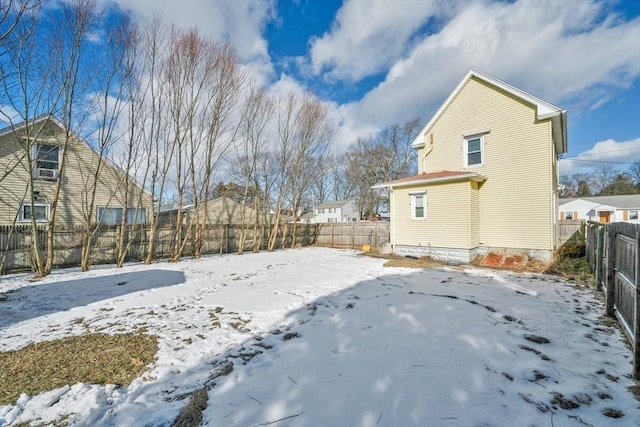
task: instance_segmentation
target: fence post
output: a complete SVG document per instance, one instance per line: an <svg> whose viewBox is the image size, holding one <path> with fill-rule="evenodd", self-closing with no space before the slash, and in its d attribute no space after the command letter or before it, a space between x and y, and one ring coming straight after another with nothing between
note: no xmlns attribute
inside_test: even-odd
<svg viewBox="0 0 640 427"><path fill-rule="evenodd" d="M640 265L640 226L635 225L635 272L634 276L635 296L634 307L635 305L634 314L634 322L632 326L633 334L633 341L632 345L633 355L633 378L636 380L640 380L640 305L640 271L639 273Z"/></svg>
<svg viewBox="0 0 640 427"><path fill-rule="evenodd" d="M351 230L351 248L354 249L355 249L355 223L352 223Z"/></svg>
<svg viewBox="0 0 640 427"><path fill-rule="evenodd" d="M607 228L607 256L606 279L606 315L612 317L614 316L615 286L615 248L616 232L610 224Z"/></svg>
<svg viewBox="0 0 640 427"><path fill-rule="evenodd" d="M594 254L596 262L596 288L598 291L602 291L602 281L604 256L604 236L605 228L601 226L597 226L596 233L597 231L596 238L595 252Z"/></svg>
<svg viewBox="0 0 640 427"><path fill-rule="evenodd" d="M374 244L374 247L377 248L378 248L378 237L379 227L379 223L376 223L375 226Z"/></svg>
<svg viewBox="0 0 640 427"><path fill-rule="evenodd" d="M334 240L334 225L335 224L331 223L331 247L335 247Z"/></svg>

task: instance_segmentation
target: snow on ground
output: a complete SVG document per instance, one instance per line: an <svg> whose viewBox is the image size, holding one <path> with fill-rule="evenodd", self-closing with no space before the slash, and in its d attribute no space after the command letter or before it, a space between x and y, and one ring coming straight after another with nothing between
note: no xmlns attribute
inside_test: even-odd
<svg viewBox="0 0 640 427"><path fill-rule="evenodd" d="M640 426L639 403L630 392L631 353L617 329L602 322L603 305L591 290L574 287L554 277L474 269L433 269L383 268L384 260L361 256L356 252L317 247L255 254L214 256L172 264L130 265L120 269L101 266L85 274L77 270L60 270L38 283L28 283L28 274L1 277L0 320L0 351L15 350L30 343L89 332L127 332L143 328L159 337L158 357L147 373L126 387L75 384L35 396L22 395L16 405L0 407L0 426L24 422L49 423L67 416L68 426L169 426L189 400L189 393L206 386L210 392L203 425L216 426L557 426ZM606 417L618 411L625 416L617 418Z"/></svg>

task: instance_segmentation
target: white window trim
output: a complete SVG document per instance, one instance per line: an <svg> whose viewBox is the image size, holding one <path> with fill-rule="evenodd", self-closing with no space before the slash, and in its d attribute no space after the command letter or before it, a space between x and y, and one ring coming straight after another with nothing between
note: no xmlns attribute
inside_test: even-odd
<svg viewBox="0 0 640 427"><path fill-rule="evenodd" d="M46 207L46 219L36 219L36 223L48 223L50 216L50 204L46 203L38 202L33 204L33 207ZM27 202L23 202L20 206L18 221L19 222L31 223L31 218L24 218L24 208L27 206L31 207L31 203Z"/></svg>
<svg viewBox="0 0 640 427"><path fill-rule="evenodd" d="M63 147L59 144L48 142L35 142L32 146L32 162L34 178L38 179L51 180L56 180L60 173L60 166L62 159L63 152ZM39 176L37 164L38 160L38 155L41 145L58 146L58 152L57 169L47 169L54 171L53 177L43 177Z"/></svg>
<svg viewBox="0 0 640 427"><path fill-rule="evenodd" d="M474 168L479 167L484 165L485 161L485 145L484 134L473 134L471 135L465 135L463 141L463 151L464 159L463 157L464 168ZM469 165L468 160L468 145L470 140L480 139L480 163Z"/></svg>
<svg viewBox="0 0 640 427"><path fill-rule="evenodd" d="M427 194L426 190L421 190L423 191L418 191L410 192L411 202L411 219L413 220L422 221L427 219ZM423 206L423 217L418 217L415 215L416 211L416 196L422 196Z"/></svg>

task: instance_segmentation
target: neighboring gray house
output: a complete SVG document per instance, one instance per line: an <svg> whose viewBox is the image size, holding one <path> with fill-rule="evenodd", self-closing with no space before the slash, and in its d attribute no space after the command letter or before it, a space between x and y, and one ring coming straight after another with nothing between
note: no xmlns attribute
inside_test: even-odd
<svg viewBox="0 0 640 427"><path fill-rule="evenodd" d="M344 200L342 201L329 201L322 203L315 207L314 212L314 218L313 222L318 223L350 222L359 221L359 213L357 205L352 200Z"/></svg>

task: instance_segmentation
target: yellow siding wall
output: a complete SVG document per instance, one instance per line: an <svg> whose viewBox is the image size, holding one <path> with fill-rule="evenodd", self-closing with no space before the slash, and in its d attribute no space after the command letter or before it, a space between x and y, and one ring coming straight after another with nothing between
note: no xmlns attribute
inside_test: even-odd
<svg viewBox="0 0 640 427"><path fill-rule="evenodd" d="M84 224L84 218L88 216L94 223L96 219L96 207L123 207L125 195L123 176L102 158L95 201L93 209L89 213L90 193L90 185L94 180L94 174L98 166L98 155L81 141L72 138L67 145L65 170L61 177L62 184L56 216L56 226L79 226ZM29 171L24 151L13 134L8 134L0 138L0 225L12 224L22 202L29 202ZM34 190L40 192L37 203L53 203L56 182L37 178L34 182ZM62 136L53 134L54 129L60 129L53 125L51 131L40 134L39 142L63 144ZM137 206L137 198L140 194L141 189L132 185L127 206ZM151 214L152 196L144 191L142 206L147 208L147 217ZM14 169L4 177L4 172L10 169Z"/></svg>
<svg viewBox="0 0 640 427"><path fill-rule="evenodd" d="M218 198L207 203L207 224L213 225L216 224L242 224L242 213L243 205L230 199L222 198ZM254 223L256 218L253 208L245 207L245 223L250 224ZM195 220L195 210L192 209L185 212L185 224ZM199 212L199 221L202 221L202 217L205 212L204 206L201 206Z"/></svg>
<svg viewBox="0 0 640 427"><path fill-rule="evenodd" d="M474 200L478 197L471 194L476 193L467 180L454 183L437 184L426 187L420 186L406 187L394 190L392 211L394 216L394 243L405 245L420 246L447 247L466 249L470 249L476 246L473 242L473 229L478 227L472 224L477 220L477 215L470 214ZM411 220L411 192L423 190L426 188L427 194L427 220Z"/></svg>
<svg viewBox="0 0 640 427"><path fill-rule="evenodd" d="M536 121L535 108L500 90L476 78L471 78L449 105L425 136L426 147L419 149L420 172L435 172L443 170L464 171L464 136L484 132L484 165L467 169L485 176L487 180L479 186L479 245L489 247L519 248L549 250L554 248L553 224L556 217L553 202L557 188L555 156L552 141L550 120Z"/></svg>

